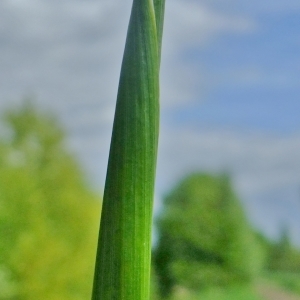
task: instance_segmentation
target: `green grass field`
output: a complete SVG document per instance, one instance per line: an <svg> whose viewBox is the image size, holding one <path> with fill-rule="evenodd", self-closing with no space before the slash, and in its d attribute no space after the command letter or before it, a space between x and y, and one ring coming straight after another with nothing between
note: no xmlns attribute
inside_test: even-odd
<svg viewBox="0 0 300 300"><path fill-rule="evenodd" d="M283 289L294 293L300 295L300 274L295 273L283 272L273 272L275 273L270 273L265 276L267 281L271 282L275 284L279 287Z"/></svg>
<svg viewBox="0 0 300 300"><path fill-rule="evenodd" d="M196 294L193 294L185 290L178 288L176 294L172 300L187 300L185 299L194 300L203 300L201 299L210 300L265 300L261 298L251 286L232 286L230 287L218 288L216 287L208 289Z"/></svg>

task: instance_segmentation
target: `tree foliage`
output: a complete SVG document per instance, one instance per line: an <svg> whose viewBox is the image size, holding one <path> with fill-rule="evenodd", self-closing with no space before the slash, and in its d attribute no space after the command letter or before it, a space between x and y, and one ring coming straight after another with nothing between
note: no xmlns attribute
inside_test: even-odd
<svg viewBox="0 0 300 300"><path fill-rule="evenodd" d="M70 299L75 300L88 299L91 293L93 270L100 210L100 201L89 189L84 180L83 173L78 164L65 146L65 135L58 123L54 118L35 109L29 102L20 108L6 112L3 116L4 123L1 128L5 128L0 141L0 281L0 299L20 300L39 299L59 300Z"/></svg>
<svg viewBox="0 0 300 300"><path fill-rule="evenodd" d="M192 174L178 184L164 200L164 210L158 219L157 224L159 232L159 240L154 255L154 261L160 284L161 293L164 298L171 293L172 289L178 285L186 288L196 290L209 285L222 285L237 282L249 281L260 269L262 260L260 249L238 199L233 191L228 176L213 176L205 174Z"/></svg>
<svg viewBox="0 0 300 300"><path fill-rule="evenodd" d="M300 269L300 253L299 248L295 247L291 242L288 229L286 226L282 226L279 240L274 242L275 241L269 241L267 266L269 271L276 272L283 272L298 273L299 275Z"/></svg>

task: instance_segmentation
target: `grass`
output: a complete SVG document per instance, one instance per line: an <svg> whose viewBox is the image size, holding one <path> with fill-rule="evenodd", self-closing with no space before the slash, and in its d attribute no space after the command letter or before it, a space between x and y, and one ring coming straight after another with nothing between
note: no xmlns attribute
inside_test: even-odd
<svg viewBox="0 0 300 300"><path fill-rule="evenodd" d="M275 284L279 287L280 287L286 290L294 293L300 295L300 273L282 272L273 272L266 275L265 276L266 280Z"/></svg>
<svg viewBox="0 0 300 300"><path fill-rule="evenodd" d="M214 287L208 288L199 293L195 293L193 294L185 290L178 289L175 296L170 300L263 300L256 292L252 286L242 285L243 286L238 286L218 287Z"/></svg>

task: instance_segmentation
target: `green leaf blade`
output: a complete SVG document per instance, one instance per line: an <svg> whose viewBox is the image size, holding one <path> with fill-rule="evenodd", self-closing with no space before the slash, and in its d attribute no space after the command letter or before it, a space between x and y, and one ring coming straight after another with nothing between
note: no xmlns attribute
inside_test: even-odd
<svg viewBox="0 0 300 300"><path fill-rule="evenodd" d="M163 30L164 19L165 5L165 0L153 0L154 2L155 16L156 20L157 36L158 47L159 59L160 61L161 55L162 42Z"/></svg>
<svg viewBox="0 0 300 300"><path fill-rule="evenodd" d="M136 300L149 300L152 212L157 151L159 119L159 56L156 24L154 6L152 0L135 0L133 4L121 72L111 146L106 181L103 204L93 292L92 300L111 300L115 299Z"/></svg>

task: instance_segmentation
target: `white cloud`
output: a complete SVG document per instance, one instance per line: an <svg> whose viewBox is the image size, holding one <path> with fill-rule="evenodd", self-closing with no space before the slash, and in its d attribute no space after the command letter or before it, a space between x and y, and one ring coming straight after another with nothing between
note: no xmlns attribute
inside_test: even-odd
<svg viewBox="0 0 300 300"><path fill-rule="evenodd" d="M0 33L0 38L5 41L0 44L0 52L5 66L0 73L3 84L2 93L7 95L11 98L20 98L20 95L32 90L37 93L39 97L52 106L59 102L83 103L99 101L106 99L108 95L113 98L119 70L124 45L129 8L120 1L115 1L113 5L106 1L63 1L59 2L45 1L31 1L24 3L18 2L13 5L9 2L1 2L1 27L6 29Z"/></svg>
<svg viewBox="0 0 300 300"><path fill-rule="evenodd" d="M257 24L249 18L243 17L239 15L226 14L214 11L207 6L200 2L186 1L177 0L172 3L169 10L166 10L166 15L165 19L166 25L166 31L165 35L169 35L173 42L178 43L178 47L184 47L198 45L205 43L217 34L230 32L233 33L250 33L256 30Z"/></svg>
<svg viewBox="0 0 300 300"><path fill-rule="evenodd" d="M252 19L236 15L219 13L209 8L209 6L198 2L177 0L170 4L166 3L166 10L165 23L162 60L162 94L163 104L166 108L180 105L184 105L188 102L199 98L199 87L207 83L202 74L199 74L199 67L189 64L186 60L187 51L191 49L198 51L209 44L221 34L227 33L232 34L249 34L256 30L258 25Z"/></svg>
<svg viewBox="0 0 300 300"><path fill-rule="evenodd" d="M210 77L210 81L226 87L237 86L237 84L239 88L259 87L268 88L277 87L292 88L297 88L299 84L298 75L295 71L296 70L278 68L274 68L274 66L265 66L257 65L253 63L246 63L246 65L234 67L230 66L221 73L212 73L207 77ZM295 64L299 63L296 60L294 63ZM206 70L209 75L209 70Z"/></svg>
<svg viewBox="0 0 300 300"><path fill-rule="evenodd" d="M21 95L32 91L36 93L40 101L56 109L76 103L110 102L114 106L115 92L118 82L118 78L130 11L131 1L78 1L61 1L39 0L17 1L0 1L0 29L0 40L0 52L3 62L0 74L3 83L2 96L9 99L21 98ZM200 78L192 66L185 65L181 56L185 50L195 46L201 47L219 33L226 32L234 33L251 31L254 25L252 21L236 16L228 16L217 13L202 5L188 1L177 0L167 5L162 74L163 87L162 92L167 106L179 104L194 98L197 83L195 78Z"/></svg>
<svg viewBox="0 0 300 300"><path fill-rule="evenodd" d="M245 13L253 15L264 14L270 15L271 14L294 13L300 10L300 2L297 0L288 0L284 1L280 0L267 0L261 1L257 0L253 1L228 0L225 1L223 0L202 0L202 3L213 6L215 8L220 9L224 11L236 10L245 12ZM193 1L198 1L196 0L190 0Z"/></svg>

